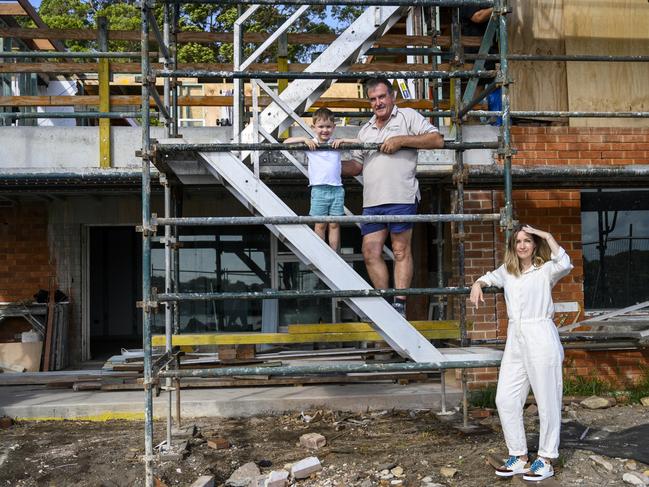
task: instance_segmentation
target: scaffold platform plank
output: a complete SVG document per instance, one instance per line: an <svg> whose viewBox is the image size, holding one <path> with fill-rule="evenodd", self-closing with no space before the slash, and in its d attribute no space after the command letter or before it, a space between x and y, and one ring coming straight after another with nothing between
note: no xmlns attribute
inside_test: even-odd
<svg viewBox="0 0 649 487"><path fill-rule="evenodd" d="M281 344L347 342L366 341L371 342L381 341L385 339L367 323L342 323L340 324L313 324L289 325L289 333L265 333L255 332L182 334L172 336L172 346L207 345L236 345ZM411 323L426 339L460 339L459 321L415 321ZM154 335L152 341L153 346L165 346L165 335Z"/></svg>

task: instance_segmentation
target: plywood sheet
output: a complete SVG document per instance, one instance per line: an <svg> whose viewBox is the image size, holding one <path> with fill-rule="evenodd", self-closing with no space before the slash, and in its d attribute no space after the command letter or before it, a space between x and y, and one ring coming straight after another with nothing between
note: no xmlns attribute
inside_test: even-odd
<svg viewBox="0 0 649 487"><path fill-rule="evenodd" d="M564 8L566 54L633 55L649 55L649 3L645 0L564 0ZM569 62L567 68L569 107L570 111L649 111L649 63L599 63ZM573 126L649 126L649 119L573 119L569 122Z"/></svg>
<svg viewBox="0 0 649 487"><path fill-rule="evenodd" d="M14 343L0 343L0 364L8 366L15 366L25 368L27 372L38 372L40 368L41 356L43 342L16 342Z"/></svg>
<svg viewBox="0 0 649 487"><path fill-rule="evenodd" d="M565 0L511 0L512 12L509 17L509 52L520 54L565 54L563 30L563 5ZM518 62L510 62L510 71L514 83L511 90L512 110L567 110L568 104L566 69L565 62Z"/></svg>

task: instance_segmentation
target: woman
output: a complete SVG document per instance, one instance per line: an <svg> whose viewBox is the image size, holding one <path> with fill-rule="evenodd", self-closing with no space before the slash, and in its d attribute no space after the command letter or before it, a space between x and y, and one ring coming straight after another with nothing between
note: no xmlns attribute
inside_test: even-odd
<svg viewBox="0 0 649 487"><path fill-rule="evenodd" d="M480 302L484 303L482 287L493 286L503 288L506 302L509 322L505 349L501 364L497 389L496 402L510 458L496 472L497 476L508 477L522 473L525 480L539 481L554 475L550 460L558 457L561 417L562 395L562 363L564 355L556 327L552 319L554 310L551 292L553 286L573 268L569 257L549 233L527 226L517 226L512 233L507 246L503 265L479 278L471 287L470 300L477 309ZM537 403L540 421L540 434L538 456L529 468L523 418L523 409L531 385Z"/></svg>

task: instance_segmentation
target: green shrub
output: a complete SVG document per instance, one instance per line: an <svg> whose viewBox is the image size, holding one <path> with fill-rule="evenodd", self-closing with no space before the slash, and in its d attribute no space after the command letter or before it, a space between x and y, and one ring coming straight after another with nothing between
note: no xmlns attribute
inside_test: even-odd
<svg viewBox="0 0 649 487"><path fill-rule="evenodd" d="M495 402L496 394L496 385L490 385L483 389L477 390L471 392L468 399L470 406L474 407L485 408L495 408L496 406Z"/></svg>

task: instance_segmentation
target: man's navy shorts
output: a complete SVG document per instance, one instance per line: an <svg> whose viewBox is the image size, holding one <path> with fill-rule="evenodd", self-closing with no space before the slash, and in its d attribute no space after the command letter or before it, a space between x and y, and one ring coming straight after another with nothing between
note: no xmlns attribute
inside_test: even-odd
<svg viewBox="0 0 649 487"><path fill-rule="evenodd" d="M417 215L418 204L416 202L412 204L387 204L363 208L363 215ZM414 224L411 222L396 222L392 223L365 223L361 224L361 234L365 235L383 230L387 228L390 233L401 233L412 228Z"/></svg>

